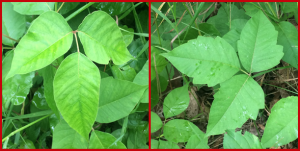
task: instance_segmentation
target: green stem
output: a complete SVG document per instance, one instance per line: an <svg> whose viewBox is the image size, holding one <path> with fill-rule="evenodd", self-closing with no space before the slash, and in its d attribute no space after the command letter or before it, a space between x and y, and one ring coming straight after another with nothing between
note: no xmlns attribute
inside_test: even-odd
<svg viewBox="0 0 300 151"><path fill-rule="evenodd" d="M55 2L55 11L57 11L58 3L59 2Z"/></svg>
<svg viewBox="0 0 300 151"><path fill-rule="evenodd" d="M10 137L23 130L29 127L42 120L50 116L52 114L48 114L50 115L47 115L29 124L25 126L21 127L21 128L14 131L7 136L3 139L2 138L2 142L3 142Z"/></svg>
<svg viewBox="0 0 300 151"><path fill-rule="evenodd" d="M274 16L275 17L277 18L277 16L274 11L270 4L268 3L270 2L266 2L269 8Z"/></svg>
<svg viewBox="0 0 300 151"><path fill-rule="evenodd" d="M292 68L292 66L283 66L285 67L280 67L272 69L267 70L259 73L252 76L252 78L254 78L261 75L265 74L272 71L281 69Z"/></svg>
<svg viewBox="0 0 300 151"><path fill-rule="evenodd" d="M141 25L136 11L135 8L133 8L133 12L136 24L137 28L139 33L143 33L143 30ZM143 37L141 37L143 45L144 43L145 45L146 41L144 37ZM134 4L132 1L131 5L132 3L132 7L134 7Z"/></svg>
<svg viewBox="0 0 300 151"><path fill-rule="evenodd" d="M94 4L96 2L89 2L89 3L85 5L76 11L74 12L65 19L67 21L68 21L77 15L81 12L86 9L90 6Z"/></svg>
<svg viewBox="0 0 300 151"><path fill-rule="evenodd" d="M123 14L120 18L119 16L119 21L126 17L134 8L143 3L144 2L141 2L136 4L124 13Z"/></svg>
<svg viewBox="0 0 300 151"><path fill-rule="evenodd" d="M246 74L250 76L250 74L245 71L241 69L239 70Z"/></svg>
<svg viewBox="0 0 300 151"><path fill-rule="evenodd" d="M155 22L156 28L159 42L160 46L162 46L162 45L161 41L158 27L157 23L157 19L156 17Z"/></svg>

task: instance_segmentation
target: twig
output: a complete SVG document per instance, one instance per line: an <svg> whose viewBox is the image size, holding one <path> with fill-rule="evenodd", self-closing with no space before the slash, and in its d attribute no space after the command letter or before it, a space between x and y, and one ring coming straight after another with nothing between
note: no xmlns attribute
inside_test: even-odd
<svg viewBox="0 0 300 151"><path fill-rule="evenodd" d="M57 13L58 13L64 4L65 3L64 1L57 11Z"/></svg>
<svg viewBox="0 0 300 151"><path fill-rule="evenodd" d="M4 34L2 34L3 36L7 38L16 42L20 42L19 41L8 36Z"/></svg>

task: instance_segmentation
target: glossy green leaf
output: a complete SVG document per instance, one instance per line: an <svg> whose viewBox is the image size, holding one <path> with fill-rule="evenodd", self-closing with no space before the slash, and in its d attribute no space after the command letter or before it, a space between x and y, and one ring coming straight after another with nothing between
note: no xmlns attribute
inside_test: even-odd
<svg viewBox="0 0 300 151"><path fill-rule="evenodd" d="M100 73L96 65L81 53L73 53L66 58L61 64L58 69L55 75L53 84L54 96L55 101L58 108L67 123L81 135L88 140L88 135L92 128L92 126L95 121L97 114L97 108L99 101L100 79Z"/></svg>
<svg viewBox="0 0 300 151"><path fill-rule="evenodd" d="M52 149L87 149L88 147L88 141L73 129L67 124L67 122L62 119L61 119L60 123L55 127L53 137Z"/></svg>
<svg viewBox="0 0 300 151"><path fill-rule="evenodd" d="M52 114L49 118L49 122L50 130L53 135L54 131L54 130L56 126L60 121L55 114Z"/></svg>
<svg viewBox="0 0 300 151"><path fill-rule="evenodd" d="M144 92L146 88L145 86L141 86L131 82L122 80L114 79L110 77L102 79L101 83L100 94L98 110L96 121L100 123L110 123L125 117L128 116L137 104Z"/></svg>
<svg viewBox="0 0 300 151"><path fill-rule="evenodd" d="M2 2L2 34L4 34L16 40L19 40L20 37L23 36L24 33L26 28L26 23L25 16L18 13L13 10L13 5L9 2ZM15 43L15 41L9 39L2 35L2 43L9 46L13 46Z"/></svg>
<svg viewBox="0 0 300 151"><path fill-rule="evenodd" d="M187 109L187 108L189 104L190 99L188 89L189 84L187 84L183 86L175 89L170 92L166 97L164 100L163 107L163 111L165 118L167 118L178 115Z"/></svg>
<svg viewBox="0 0 300 151"><path fill-rule="evenodd" d="M154 112L151 111L151 133L153 133L157 131L161 128L163 124L161 120L158 115Z"/></svg>
<svg viewBox="0 0 300 151"><path fill-rule="evenodd" d="M116 138L112 135L111 134L99 131L93 131L90 140L89 145L89 149L126 149L126 147L123 143L119 141L117 143L113 143L116 141Z"/></svg>
<svg viewBox="0 0 300 151"><path fill-rule="evenodd" d="M112 68L111 69L113 74L116 79L131 81L133 81L136 75L136 74L135 70L128 65L126 66L125 66L121 68L120 68L117 66L112 66Z"/></svg>
<svg viewBox="0 0 300 151"><path fill-rule="evenodd" d="M240 39L237 44L238 52L241 63L246 70L251 73L253 72L257 72L269 69L277 65L282 57L283 57L282 46L276 45L277 41L278 32L276 31L274 27L262 11L257 12L246 24L241 33Z"/></svg>
<svg viewBox="0 0 300 151"><path fill-rule="evenodd" d="M184 74L188 75L190 77L194 77L193 82L195 84L208 84L208 86L213 86L217 84L225 81L231 77L240 70L240 66L239 61L235 51L226 41L219 37L215 39L208 37L204 37L200 36L194 40L190 40L189 42L178 47L166 54L161 54L165 57L180 71Z"/></svg>
<svg viewBox="0 0 300 151"><path fill-rule="evenodd" d="M159 140L160 141L152 139L151 142L151 149L180 149L178 145L175 143L169 141L165 141Z"/></svg>
<svg viewBox="0 0 300 151"><path fill-rule="evenodd" d="M146 149L150 148L146 145L146 140L148 140L148 135L146 135L140 130L135 131L133 130L129 130L129 134L127 142L127 148L130 149Z"/></svg>
<svg viewBox="0 0 300 151"><path fill-rule="evenodd" d="M283 49L284 55L282 59L284 61L290 64L294 67L298 69L298 32L294 25L289 22L287 22L283 21L276 25L275 27L278 32L278 44L283 46Z"/></svg>
<svg viewBox="0 0 300 151"><path fill-rule="evenodd" d="M28 139L25 139L20 145L19 149L36 149L32 141Z"/></svg>
<svg viewBox="0 0 300 151"><path fill-rule="evenodd" d="M148 60L144 65L142 69L135 77L133 81L133 83L135 83L139 85L148 86L149 84L149 65ZM141 99L141 103L148 103L149 101L149 88L147 88L144 93Z"/></svg>
<svg viewBox="0 0 300 151"><path fill-rule="evenodd" d="M7 79L17 74L24 74L43 68L51 63L57 58L61 56L68 51L71 45L73 39L71 29L63 17L59 14L53 11L49 11L40 15L31 25L27 33L20 41L15 50L15 54L10 71L6 78Z"/></svg>
<svg viewBox="0 0 300 151"><path fill-rule="evenodd" d="M296 2L282 2L280 3L281 5L281 10L285 13L289 13L294 11L298 9L298 6Z"/></svg>
<svg viewBox="0 0 300 151"><path fill-rule="evenodd" d="M218 92L214 96L214 100L211 107L209 115L209 119L207 127L206 136L220 134L224 133L228 129L234 129L240 127L250 118L255 120L258 114L258 110L264 108L264 94L262 89L256 81L250 77L244 74L240 75L236 75L230 79L220 84L220 88Z"/></svg>
<svg viewBox="0 0 300 151"><path fill-rule="evenodd" d="M197 135L192 135L189 139L186 145L186 149L209 149L209 146L207 145L208 143L208 138L204 136L206 135L204 133L200 133L197 137Z"/></svg>
<svg viewBox="0 0 300 151"><path fill-rule="evenodd" d="M54 3L56 2L12 2L12 3L14 6L14 10L19 13L21 14L28 15L39 15L47 11L54 10Z"/></svg>
<svg viewBox="0 0 300 151"><path fill-rule="evenodd" d="M232 29L234 30L231 30L222 37L225 41L226 41L233 47L236 52L238 51L237 48L237 42L240 38L240 32L239 34L236 30Z"/></svg>
<svg viewBox="0 0 300 151"><path fill-rule="evenodd" d="M2 106L4 110L8 108L9 102L11 102L15 104L13 105L18 105L22 104L25 100L32 86L32 80L34 77L34 72L29 73L21 75L16 75L9 79L5 81L5 78L8 73L10 69L14 54L14 51L11 51L7 53L5 57L2 61Z"/></svg>
<svg viewBox="0 0 300 151"><path fill-rule="evenodd" d="M277 148L279 146L285 145L292 141L293 141L298 138L298 97L293 96L291 97L283 98L275 104L271 110L271 113L267 121L262 139L261 138L262 146L266 148L273 147Z"/></svg>
<svg viewBox="0 0 300 151"><path fill-rule="evenodd" d="M48 65L48 66L42 69L43 82L44 88L44 93L46 100L48 104L48 105L58 118L60 118L60 115L54 99L53 84L55 74L57 70L56 68L51 65Z"/></svg>
<svg viewBox="0 0 300 151"><path fill-rule="evenodd" d="M43 87L41 88L37 88L39 89L35 92L33 97L32 102L37 108L45 110L45 109L49 109L49 107L46 101L44 94L44 89Z"/></svg>
<svg viewBox="0 0 300 151"><path fill-rule="evenodd" d="M131 3L129 2L98 2L92 5L94 6L94 7L100 10L104 11L110 15L114 17L121 14L131 7Z"/></svg>
<svg viewBox="0 0 300 151"><path fill-rule="evenodd" d="M80 25L78 29L78 34L86 54L91 60L96 62L100 64L108 64L109 60L113 60L114 64L119 65L123 64L132 59L132 57L127 49L121 32L119 28L113 18L106 13L102 11L95 11L87 16Z"/></svg>
<svg viewBox="0 0 300 151"><path fill-rule="evenodd" d="M123 34L123 39L127 47L133 40L134 36L133 32L134 34L134 30L132 28L128 28L126 25L121 27L123 30L121 30L122 36ZM124 31L125 30L127 31Z"/></svg>
<svg viewBox="0 0 300 151"><path fill-rule="evenodd" d="M151 47L151 82L156 76L156 72L157 70L157 74L158 74L163 71L165 67L168 63L166 59L160 55L161 53L157 48L153 47ZM156 67L156 71L155 69Z"/></svg>
<svg viewBox="0 0 300 151"><path fill-rule="evenodd" d="M179 119L175 119L166 123L164 127L164 135L167 140L173 142L177 143L180 142L187 142L192 135L196 135L199 137L202 135L204 135L202 131L195 125L193 123L186 120Z"/></svg>
<svg viewBox="0 0 300 151"><path fill-rule="evenodd" d="M232 3L230 8L230 4L226 3L221 3L222 6L220 7L216 16L210 17L207 21L207 23L209 23L215 26L218 30L222 36L227 33L230 29L230 25L229 24L231 18L231 21L237 19L248 19L250 18L246 15L244 10L242 9L238 9L238 7Z"/></svg>
<svg viewBox="0 0 300 151"><path fill-rule="evenodd" d="M226 130L227 133L225 133L224 138L223 145L224 149L263 149L259 140L258 137L252 134L247 131L246 130L244 135L241 134L242 131L236 132L234 131L236 130Z"/></svg>

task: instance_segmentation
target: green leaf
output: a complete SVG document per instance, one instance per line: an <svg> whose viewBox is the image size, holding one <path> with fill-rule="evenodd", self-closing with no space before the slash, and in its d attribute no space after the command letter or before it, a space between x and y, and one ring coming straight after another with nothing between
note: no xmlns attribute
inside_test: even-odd
<svg viewBox="0 0 300 151"><path fill-rule="evenodd" d="M32 102L35 106L36 107L39 109L45 110L50 108L49 107L46 101L44 94L44 89L42 86L41 88L37 88L39 89L34 93L33 99L32 97Z"/></svg>
<svg viewBox="0 0 300 151"><path fill-rule="evenodd" d="M146 90L145 90L140 102L143 103L148 103L149 101L149 80L148 82L149 78L149 65L148 60L144 65L140 72L136 75L133 81L133 83L135 83L139 85L146 86L148 86Z"/></svg>
<svg viewBox="0 0 300 151"><path fill-rule="evenodd" d="M6 56L2 61L2 106L4 110L4 111L8 108L9 102L11 102L15 105L19 105L23 103L25 100L32 86L32 80L34 77L34 72L29 73L21 75L16 75L12 77L5 81L6 80L4 80L10 69L14 54L14 51L9 51L6 55Z"/></svg>
<svg viewBox="0 0 300 151"><path fill-rule="evenodd" d="M136 74L135 70L128 65L126 66L125 66L121 68L120 68L117 66L112 66L112 68L111 69L113 74L116 79L131 81L133 81L136 75Z"/></svg>
<svg viewBox="0 0 300 151"><path fill-rule="evenodd" d="M98 2L92 5L94 6L94 7L100 10L104 11L110 15L114 17L121 14L131 7L131 3L129 2Z"/></svg>
<svg viewBox="0 0 300 151"><path fill-rule="evenodd" d="M87 16L80 25L78 29L78 34L85 51L86 55L92 60L100 64L108 64L109 60L113 60L114 64L119 65L123 64L132 59L132 57L127 49L121 32L119 28L113 18L106 13L102 11L95 11Z"/></svg>
<svg viewBox="0 0 300 151"><path fill-rule="evenodd" d="M205 37L199 36L197 39L188 41L188 43L182 45L176 48L170 52L166 54L161 54L165 57L180 71L184 74L188 75L190 77L194 77L193 82L195 84L208 84L209 87L213 86L217 84L225 81L231 77L240 70L240 66L238 58L233 48L226 41L219 37L215 39L209 37Z"/></svg>
<svg viewBox="0 0 300 151"><path fill-rule="evenodd" d="M61 14L65 14L69 12L75 8L79 5L79 2L58 2L57 6L58 5L60 7L62 8L59 10L60 15ZM64 5L61 4L64 3Z"/></svg>
<svg viewBox="0 0 300 151"><path fill-rule="evenodd" d="M146 149L150 148L146 145L146 140L148 140L148 135L146 135L142 132L144 131L138 130L129 130L129 134L127 142L127 148L130 149Z"/></svg>
<svg viewBox="0 0 300 151"><path fill-rule="evenodd" d="M61 119L60 123L56 126L54 131L53 138L52 149L87 149L88 145L88 144L87 140L78 133L67 124L67 122L62 119Z"/></svg>
<svg viewBox="0 0 300 151"><path fill-rule="evenodd" d="M114 79L110 77L102 79L101 83L100 94L98 110L96 121L100 123L110 123L125 117L128 116L137 104L144 92L146 88L145 86L141 86L131 82L122 80Z"/></svg>
<svg viewBox="0 0 300 151"><path fill-rule="evenodd" d="M151 47L151 82L156 76L156 72L157 69L157 74L158 74L164 70L166 65L168 64L167 60L159 54L161 54L161 52L159 50L154 47ZM154 69L156 68L156 70Z"/></svg>
<svg viewBox="0 0 300 151"><path fill-rule="evenodd" d="M57 13L52 11L47 12L42 14L33 22L28 30L27 34L23 37L17 46L15 50L15 56L14 56L11 69L6 78L7 79L17 74L24 74L43 68L51 63L57 58L61 56L67 52L71 45L72 41L72 34L71 29L65 20L61 15Z"/></svg>
<svg viewBox="0 0 300 151"><path fill-rule="evenodd" d="M18 40L24 34L26 27L26 23L25 16L18 13L13 10L13 5L9 2L2 2L2 34L4 34L16 40ZM9 46L13 46L15 43L16 42L9 39L2 35L2 43Z"/></svg>
<svg viewBox="0 0 300 151"><path fill-rule="evenodd" d="M124 30L121 30L122 36L123 34L123 39L127 47L133 40L134 36L133 32L134 34L134 30L132 28L128 28L126 25L119 28L121 28ZM125 30L127 31L124 31Z"/></svg>
<svg viewBox="0 0 300 151"><path fill-rule="evenodd" d="M283 2L279 3L281 4L281 9L283 12L284 13L289 13L294 11L298 9L298 7L296 6L298 6L296 2Z"/></svg>
<svg viewBox="0 0 300 151"><path fill-rule="evenodd" d="M234 131L236 130L226 130L227 133L225 133L224 138L223 145L224 149L263 149L259 140L258 137L252 134L247 131L246 130L244 135L241 134L242 131L236 132Z"/></svg>
<svg viewBox="0 0 300 151"><path fill-rule="evenodd" d="M255 120L258 114L258 110L264 108L264 94L262 89L255 80L248 76L244 74L240 75L236 75L230 79L220 84L220 88L218 92L214 96L215 99L212 104L209 115L209 119L207 127L206 136L220 134L224 133L228 129L234 129L241 126L250 118Z"/></svg>
<svg viewBox="0 0 300 151"><path fill-rule="evenodd" d="M173 142L177 143L180 142L187 142L191 136L196 134L196 135L200 137L203 133L197 126L190 122L186 120L179 119L175 119L166 123L164 127L164 135L167 140Z"/></svg>
<svg viewBox="0 0 300 151"><path fill-rule="evenodd" d="M293 96L291 97L283 98L275 104L271 110L271 113L266 124L263 136L261 142L263 147L265 148L274 147L276 148L280 146L285 145L292 141L293 141L298 138L298 97Z"/></svg>
<svg viewBox="0 0 300 151"><path fill-rule="evenodd" d="M278 32L278 44L283 46L283 49L284 55L282 59L284 61L290 64L294 67L298 69L298 32L294 25L289 22L287 22L283 21L276 25L275 27Z"/></svg>
<svg viewBox="0 0 300 151"><path fill-rule="evenodd" d="M204 136L206 135L204 133L200 133L197 137L197 135L192 135L189 139L186 145L186 149L209 149L209 146L207 145L208 143L208 138Z"/></svg>
<svg viewBox="0 0 300 151"><path fill-rule="evenodd" d="M42 69L42 75L44 80L43 81L44 89L44 93L46 100L48 104L48 105L58 118L60 118L60 115L54 99L53 84L55 74L57 70L56 68L51 65L48 65L48 66Z"/></svg>
<svg viewBox="0 0 300 151"><path fill-rule="evenodd" d="M246 24L248 20L246 19L235 19L231 21L231 30L235 30L239 33L241 33L242 30Z"/></svg>
<svg viewBox="0 0 300 151"><path fill-rule="evenodd" d="M210 17L207 21L207 23L209 23L213 25L217 28L221 35L222 36L227 33L230 29L229 23L231 18L231 21L237 19L248 19L250 18L246 15L244 10L242 9L237 9L239 8L235 5L231 3L232 4L225 3L221 3L222 6L220 7L216 16ZM231 8L230 6L231 4Z"/></svg>
<svg viewBox="0 0 300 151"><path fill-rule="evenodd" d="M36 149L32 141L28 139L25 139L20 145L19 149Z"/></svg>
<svg viewBox="0 0 300 151"><path fill-rule="evenodd" d="M47 11L55 9L54 8L54 3L56 2L12 2L12 3L14 6L14 10L19 13L21 14L28 15L39 15Z"/></svg>
<svg viewBox="0 0 300 151"><path fill-rule="evenodd" d="M165 141L159 140L160 141L152 139L151 142L151 149L180 149L178 145L175 143L169 141Z"/></svg>
<svg viewBox="0 0 300 151"><path fill-rule="evenodd" d="M97 109L99 96L100 84L100 73L96 65L91 62L87 57L80 53L73 53L66 58L61 64L58 69L55 75L53 84L54 96L55 101L58 108L61 114L69 125L81 135L88 140L88 135L92 128L92 126L95 121L97 114Z"/></svg>
<svg viewBox="0 0 300 151"><path fill-rule="evenodd" d="M187 109L187 108L189 104L190 99L188 91L188 88L189 84L187 84L183 86L175 89L170 92L166 97L163 104L163 111L165 118L167 118L178 115Z"/></svg>
<svg viewBox="0 0 300 151"><path fill-rule="evenodd" d="M237 42L240 38L240 33L233 29L231 30L222 37L222 38L226 41L233 47L236 52L238 51L237 48Z"/></svg>
<svg viewBox="0 0 300 151"><path fill-rule="evenodd" d="M161 128L163 124L161 120L158 115L154 112L151 111L151 133L153 133L157 131Z"/></svg>
<svg viewBox="0 0 300 151"><path fill-rule="evenodd" d="M54 130L56 126L60 121L60 118L59 120L55 114L52 114L49 118L49 124L50 130L53 135L54 131Z"/></svg>
<svg viewBox="0 0 300 151"><path fill-rule="evenodd" d="M260 11L254 15L246 24L241 33L240 39L237 43L238 52L241 63L246 70L251 73L253 72L257 72L269 69L277 65L282 57L283 56L282 47L283 46L277 45L276 46L278 33L263 12Z"/></svg>
<svg viewBox="0 0 300 151"><path fill-rule="evenodd" d="M99 131L93 131L90 140L89 145L89 149L126 149L126 147L123 143L119 141L117 143L113 143L116 141L116 138L112 135L111 134Z"/></svg>

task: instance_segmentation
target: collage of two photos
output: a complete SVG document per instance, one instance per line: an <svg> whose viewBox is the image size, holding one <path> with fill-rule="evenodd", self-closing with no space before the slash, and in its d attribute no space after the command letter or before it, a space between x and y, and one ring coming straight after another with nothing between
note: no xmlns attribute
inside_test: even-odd
<svg viewBox="0 0 300 151"><path fill-rule="evenodd" d="M148 2L2 2L2 149L270 149L298 149L298 2Z"/></svg>

